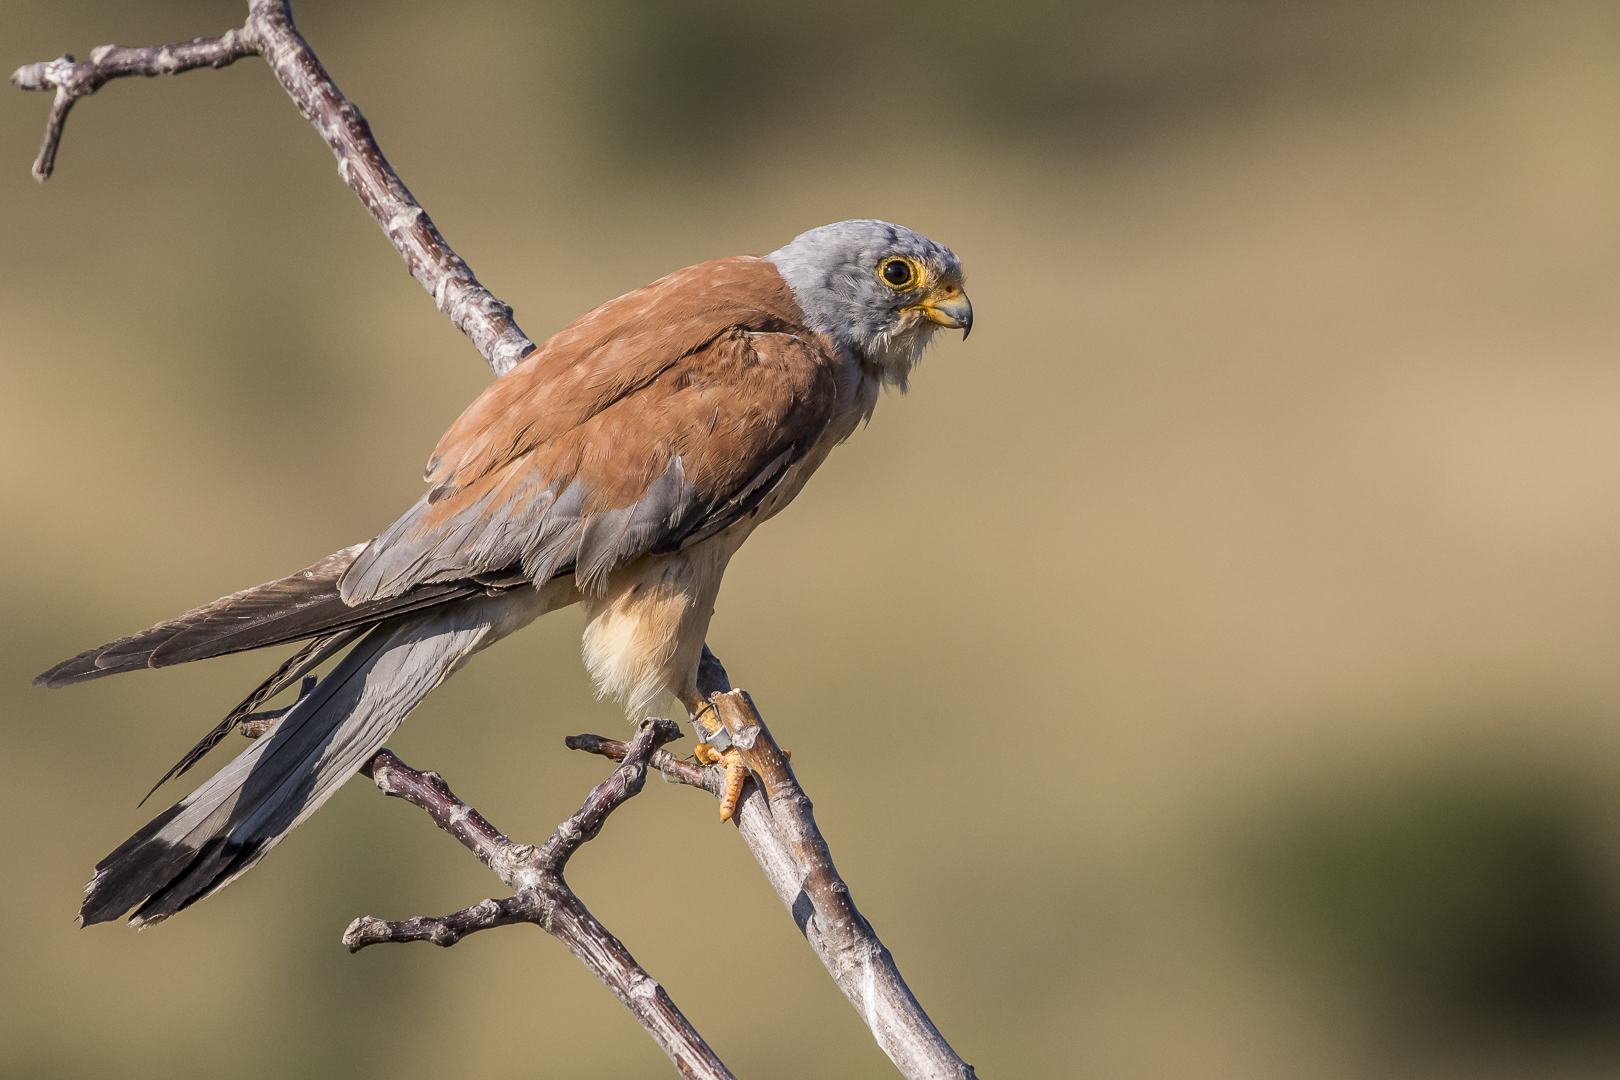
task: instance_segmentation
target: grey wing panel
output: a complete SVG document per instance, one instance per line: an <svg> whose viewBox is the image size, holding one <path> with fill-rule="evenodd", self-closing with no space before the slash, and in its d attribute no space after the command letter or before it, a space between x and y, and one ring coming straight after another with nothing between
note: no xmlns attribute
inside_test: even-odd
<svg viewBox="0 0 1620 1080"><path fill-rule="evenodd" d="M692 527L654 550L654 554L683 549L719 533L754 510L784 479L790 467L807 453L814 440L808 440L805 445L793 444L771 461L736 494L708 508Z"/></svg>
<svg viewBox="0 0 1620 1080"><path fill-rule="evenodd" d="M539 537L556 532L548 527L577 514L586 493L575 485L560 495L530 476L499 506L494 505L495 492L486 495L436 528L424 529L421 524L436 500L437 492L430 492L363 549L338 582L339 593L348 604L359 604L401 595L420 584L455 580L502 571L532 561L525 555Z"/></svg>
<svg viewBox="0 0 1620 1080"><path fill-rule="evenodd" d="M509 500L507 508L491 513L487 498L468 507L428 536L413 536L418 518L428 504L426 498L374 541L343 579L340 587L353 603L438 581L490 580L490 569L521 565L523 577L537 584L573 572L583 589L595 586L614 565L648 551L656 541L683 529L706 509L685 477L681 460L677 455L634 504L589 515L583 510L591 490L577 477L559 492L551 489ZM511 573L495 570L496 580L505 580Z"/></svg>
<svg viewBox="0 0 1620 1080"><path fill-rule="evenodd" d="M683 459L676 455L636 502L628 506L592 516L586 524L579 539L575 559L575 580L581 590L589 591L598 586L614 566L660 548L671 537L680 535L708 509L693 485L686 480Z"/></svg>

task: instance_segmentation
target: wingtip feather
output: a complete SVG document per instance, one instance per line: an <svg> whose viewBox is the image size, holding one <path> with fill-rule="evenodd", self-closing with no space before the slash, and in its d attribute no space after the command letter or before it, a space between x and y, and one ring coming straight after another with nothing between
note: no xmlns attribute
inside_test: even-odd
<svg viewBox="0 0 1620 1080"><path fill-rule="evenodd" d="M57 689L83 682L148 666L146 654L126 654L107 664L98 662L107 646L102 646L80 654L49 669L34 678L32 686L50 689Z"/></svg>

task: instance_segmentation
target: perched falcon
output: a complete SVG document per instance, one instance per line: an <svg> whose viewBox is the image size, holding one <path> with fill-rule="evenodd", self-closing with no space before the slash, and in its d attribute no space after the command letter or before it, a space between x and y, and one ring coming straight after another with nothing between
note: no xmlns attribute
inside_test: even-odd
<svg viewBox="0 0 1620 1080"><path fill-rule="evenodd" d="M167 809L98 864L79 915L84 926L114 919L136 906L131 925L161 920L226 885L247 870L366 763L422 698L477 652L550 611L580 602L585 607L584 660L601 693L620 699L634 720L675 696L696 717L705 709L694 682L721 576L733 553L759 523L786 507L829 452L870 416L883 386L901 387L936 328L972 328L958 257L920 234L879 220L850 220L810 230L770 255L731 257L686 268L598 307L556 334L488 388L443 435L426 468L427 493L374 540L344 549L287 578L230 595L149 630L82 653L38 677L35 685L59 687L137 668L160 667L271 645L308 641L170 772L183 772L263 703L348 646L337 665L248 748L186 798Z"/></svg>

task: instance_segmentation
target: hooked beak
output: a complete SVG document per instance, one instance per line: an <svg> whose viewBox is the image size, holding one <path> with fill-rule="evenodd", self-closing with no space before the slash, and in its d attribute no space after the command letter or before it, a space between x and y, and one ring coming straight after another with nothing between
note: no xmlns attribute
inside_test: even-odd
<svg viewBox="0 0 1620 1080"><path fill-rule="evenodd" d="M973 312L971 303L963 290L957 285L949 284L941 287L921 302L908 309L920 311L936 324L947 328L963 330L963 340L967 338L973 324Z"/></svg>

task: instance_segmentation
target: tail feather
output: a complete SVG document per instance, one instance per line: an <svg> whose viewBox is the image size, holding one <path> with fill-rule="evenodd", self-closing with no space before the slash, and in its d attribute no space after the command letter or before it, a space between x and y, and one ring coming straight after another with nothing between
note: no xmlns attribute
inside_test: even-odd
<svg viewBox="0 0 1620 1080"><path fill-rule="evenodd" d="M170 779L184 774L260 706L302 678L363 634L367 628L358 628L324 635L313 640L290 657L233 709L158 780L142 800L142 804Z"/></svg>
<svg viewBox="0 0 1620 1080"><path fill-rule="evenodd" d="M357 544L328 556L293 575L232 594L138 633L88 650L50 669L33 680L36 686L56 688L139 668L156 668L348 630L363 629L386 618L420 610L486 591L486 585L472 580L425 585L397 597L350 606L338 594L338 579L367 545Z"/></svg>
<svg viewBox="0 0 1620 1080"><path fill-rule="evenodd" d="M384 621L358 642L314 691L296 703L273 728L187 797L169 808L98 864L79 915L82 926L109 921L137 906L131 925L158 921L213 893L248 870L301 821L316 810L378 750L416 704L475 651L539 614L538 597L529 589L513 593L476 597Z"/></svg>

